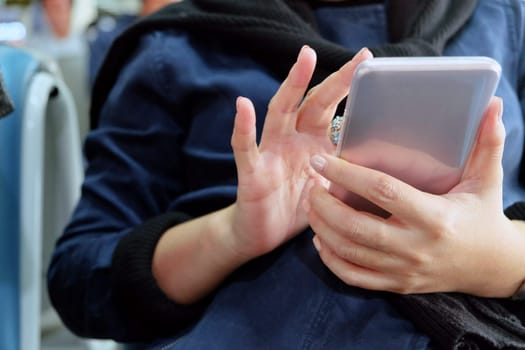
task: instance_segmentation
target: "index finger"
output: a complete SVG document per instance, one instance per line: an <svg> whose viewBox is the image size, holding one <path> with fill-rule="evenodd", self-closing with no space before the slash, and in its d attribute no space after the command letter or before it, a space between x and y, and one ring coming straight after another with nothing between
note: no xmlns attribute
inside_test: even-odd
<svg viewBox="0 0 525 350"><path fill-rule="evenodd" d="M363 48L350 61L345 64L337 71L331 74L319 84L310 90L301 105L301 113L297 125L297 129L305 131L318 130L326 131L327 126L333 116L335 109L340 102L347 96L355 70L360 63L368 59L372 58L372 54L367 48Z"/></svg>
<svg viewBox="0 0 525 350"><path fill-rule="evenodd" d="M337 157L328 155L324 156L316 155L311 158L312 167L326 179L341 187L366 199L390 213L398 219L427 227L432 225L436 218L440 218L439 211L440 206L435 202L440 200L439 196L421 191L408 184L382 172L347 162Z"/></svg>
<svg viewBox="0 0 525 350"><path fill-rule="evenodd" d="M296 113L297 109L300 103L303 98L315 68L316 60L316 54L314 50L308 46L304 46L299 53L296 63L292 67L287 77L283 82L269 103L268 108L268 113L263 130L263 134L268 133L274 135L286 135L295 132L296 120L297 122Z"/></svg>

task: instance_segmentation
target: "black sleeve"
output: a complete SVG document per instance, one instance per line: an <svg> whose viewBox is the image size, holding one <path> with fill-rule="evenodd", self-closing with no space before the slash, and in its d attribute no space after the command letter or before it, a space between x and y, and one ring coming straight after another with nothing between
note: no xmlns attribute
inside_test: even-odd
<svg viewBox="0 0 525 350"><path fill-rule="evenodd" d="M514 220L525 220L525 202L517 202L505 209L505 214L509 219Z"/></svg>
<svg viewBox="0 0 525 350"><path fill-rule="evenodd" d="M115 302L117 306L130 322L130 334L135 334L138 340L144 341L146 339L161 336L173 335L186 327L199 317L206 304L205 300L191 305L180 305L175 303L166 296L158 286L152 272L152 258L156 245L163 234L171 227L191 219L186 214L174 212L152 218L136 228L119 242L112 259L111 280L113 285Z"/></svg>

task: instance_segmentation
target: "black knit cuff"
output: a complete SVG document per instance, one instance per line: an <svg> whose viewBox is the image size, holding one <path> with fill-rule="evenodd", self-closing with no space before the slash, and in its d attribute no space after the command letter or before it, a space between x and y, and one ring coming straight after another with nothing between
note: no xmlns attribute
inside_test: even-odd
<svg viewBox="0 0 525 350"><path fill-rule="evenodd" d="M164 335L172 335L185 328L199 316L205 302L188 305L178 305L167 297L159 287L152 273L152 259L155 248L159 240L168 229L176 225L191 219L187 214L174 212L155 217L137 227L120 241L113 255L111 271L114 299L130 329L129 333L137 337L131 341L146 341Z"/></svg>
<svg viewBox="0 0 525 350"><path fill-rule="evenodd" d="M459 325L455 322L454 318L450 318L451 322L443 322L436 314L433 308L429 307L425 300L422 302L418 299L425 298L419 295L415 296L408 295L408 296L393 294L390 299L398 310L414 324L414 326L428 336L432 341L433 346L430 348L443 349L454 349L463 334Z"/></svg>
<svg viewBox="0 0 525 350"><path fill-rule="evenodd" d="M518 309L523 309L522 305L514 303L510 304L511 300L484 298L458 293L431 293L433 294L392 295L392 301L399 311L411 320L416 327L432 339L435 348L444 349L525 349L525 327L519 317Z"/></svg>
<svg viewBox="0 0 525 350"><path fill-rule="evenodd" d="M517 202L505 209L505 214L509 219L514 220L525 220L525 202Z"/></svg>

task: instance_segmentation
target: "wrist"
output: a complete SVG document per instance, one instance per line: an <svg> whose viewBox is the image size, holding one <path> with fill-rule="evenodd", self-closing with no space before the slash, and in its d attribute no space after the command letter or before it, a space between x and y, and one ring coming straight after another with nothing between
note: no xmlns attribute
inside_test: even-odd
<svg viewBox="0 0 525 350"><path fill-rule="evenodd" d="M493 298L512 298L517 294L525 280L525 259L522 252L525 248L525 226L523 222L517 222L504 218L495 225L498 235L493 237L497 240L488 242L484 240L480 240L485 248L483 254L479 256L479 259L471 259L472 264L468 271L473 271L470 275L474 279L464 278L459 279L467 284L465 289L461 288L457 291L482 297ZM462 276L469 276L467 273Z"/></svg>
<svg viewBox="0 0 525 350"><path fill-rule="evenodd" d="M200 299L209 293L215 288L232 272L246 261L235 250L236 244L230 233L231 227L229 216L229 209L226 208L169 228L158 242L153 255L152 271L158 285L169 298L181 304L190 304Z"/></svg>
<svg viewBox="0 0 525 350"><path fill-rule="evenodd" d="M525 274L524 272L521 279L520 279L518 288L517 288L512 296L512 299L519 300L525 300ZM525 238L525 221L521 220L512 220L511 222L517 230L518 234L519 235L524 238ZM525 260L523 264L524 266L525 264Z"/></svg>
<svg viewBox="0 0 525 350"><path fill-rule="evenodd" d="M220 259L221 260L216 262L219 264L226 264L233 269L238 267L255 257L245 252L242 242L238 239L239 235L235 233L234 224L233 225L234 219L235 203L217 212L209 222L210 228L210 232L214 233L211 238L207 242L210 246L210 251L215 251Z"/></svg>

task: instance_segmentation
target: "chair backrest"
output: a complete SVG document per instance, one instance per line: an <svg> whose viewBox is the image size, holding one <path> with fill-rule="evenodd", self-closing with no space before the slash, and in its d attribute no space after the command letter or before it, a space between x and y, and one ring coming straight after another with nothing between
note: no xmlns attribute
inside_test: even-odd
<svg viewBox="0 0 525 350"><path fill-rule="evenodd" d="M15 53L0 47L0 67L4 80L5 86L13 102L15 110L12 114L0 120L0 301L3 311L0 317L0 348L19 348L19 324L20 320L19 305L19 262L18 257L20 224L19 220L20 192L20 165L21 147L20 134L26 91L31 78L38 69L38 62L25 53Z"/></svg>
<svg viewBox="0 0 525 350"><path fill-rule="evenodd" d="M43 271L42 256L43 239L47 235L52 241L60 234L79 195L82 178L82 165L77 115L71 94L60 78L46 67L46 63L39 56L18 48L0 45L0 69L5 81L6 88L15 106L15 112L0 121L0 301L2 305L0 315L0 349L10 349L35 350L40 349L40 321Z"/></svg>

